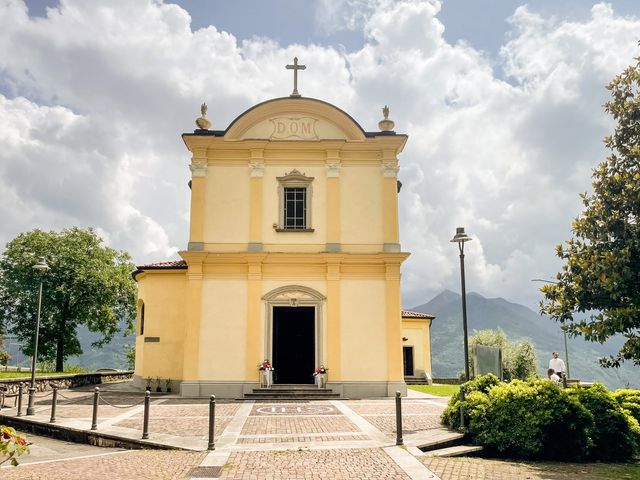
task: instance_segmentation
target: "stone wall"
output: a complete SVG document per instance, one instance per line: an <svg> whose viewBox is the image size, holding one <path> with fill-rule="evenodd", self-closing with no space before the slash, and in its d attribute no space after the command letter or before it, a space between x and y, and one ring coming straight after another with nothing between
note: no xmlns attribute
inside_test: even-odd
<svg viewBox="0 0 640 480"><path fill-rule="evenodd" d="M42 376L36 377L35 382L36 391L41 392L51 390L52 383L62 389L66 389L79 387L87 385L95 385L104 383L122 381L131 379L133 375L133 371L124 371L120 372L102 372L62 375ZM14 379L4 379L0 380L0 388L3 387L7 389L9 393L17 393L19 384L24 384L24 392L26 393L31 378L16 378Z"/></svg>

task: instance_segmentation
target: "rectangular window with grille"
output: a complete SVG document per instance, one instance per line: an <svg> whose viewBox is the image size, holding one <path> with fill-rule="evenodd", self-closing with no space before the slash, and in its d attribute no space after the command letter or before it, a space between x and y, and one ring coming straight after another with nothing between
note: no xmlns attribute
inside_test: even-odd
<svg viewBox="0 0 640 480"><path fill-rule="evenodd" d="M284 187L284 229L306 229L307 207L307 188L301 187L290 188Z"/></svg>

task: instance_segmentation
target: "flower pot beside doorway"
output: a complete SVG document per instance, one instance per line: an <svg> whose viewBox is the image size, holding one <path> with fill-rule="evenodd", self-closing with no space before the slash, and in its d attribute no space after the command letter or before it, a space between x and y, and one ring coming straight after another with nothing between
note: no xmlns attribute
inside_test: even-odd
<svg viewBox="0 0 640 480"><path fill-rule="evenodd" d="M314 375L314 379L317 386L317 388L322 389L326 388L326 380L327 376L328 368L327 368L323 366L319 366L321 367L316 368L313 374Z"/></svg>
<svg viewBox="0 0 640 480"><path fill-rule="evenodd" d="M262 363L258 365L259 369L260 379L260 388L271 388L273 381L273 368L269 362L266 358Z"/></svg>

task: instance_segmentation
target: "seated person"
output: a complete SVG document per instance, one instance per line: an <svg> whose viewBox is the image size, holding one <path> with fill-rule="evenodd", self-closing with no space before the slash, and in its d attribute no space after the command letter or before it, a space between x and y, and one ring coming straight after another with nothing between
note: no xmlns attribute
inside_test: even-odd
<svg viewBox="0 0 640 480"><path fill-rule="evenodd" d="M554 369L550 369L552 368L548 369L548 375L549 379L557 383L559 383L561 382L561 378L555 373Z"/></svg>

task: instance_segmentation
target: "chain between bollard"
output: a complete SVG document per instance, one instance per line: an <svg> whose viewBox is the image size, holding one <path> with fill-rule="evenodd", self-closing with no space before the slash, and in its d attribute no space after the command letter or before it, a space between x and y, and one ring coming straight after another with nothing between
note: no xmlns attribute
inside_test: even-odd
<svg viewBox="0 0 640 480"><path fill-rule="evenodd" d="M94 391L93 404L92 421L91 430L97 430L98 409L99 401L99 396L100 392L99 387L95 387Z"/></svg>
<svg viewBox="0 0 640 480"><path fill-rule="evenodd" d="M208 446L208 450L215 450L214 434L215 430L215 410L216 404L215 395L210 395L209 414L209 433Z"/></svg>
<svg viewBox="0 0 640 480"><path fill-rule="evenodd" d="M396 417L396 445L404 445L403 439L402 432L402 422L401 399L401 392L397 390L395 395Z"/></svg>
<svg viewBox="0 0 640 480"><path fill-rule="evenodd" d="M149 430L148 432L149 424L149 416L150 396L151 392L147 389L145 393L144 404L144 409L143 430L142 439L149 439Z"/></svg>
<svg viewBox="0 0 640 480"><path fill-rule="evenodd" d="M53 392L52 401L51 412L50 423L55 423L56 421L56 409L57 403L58 387L56 386L52 386Z"/></svg>

